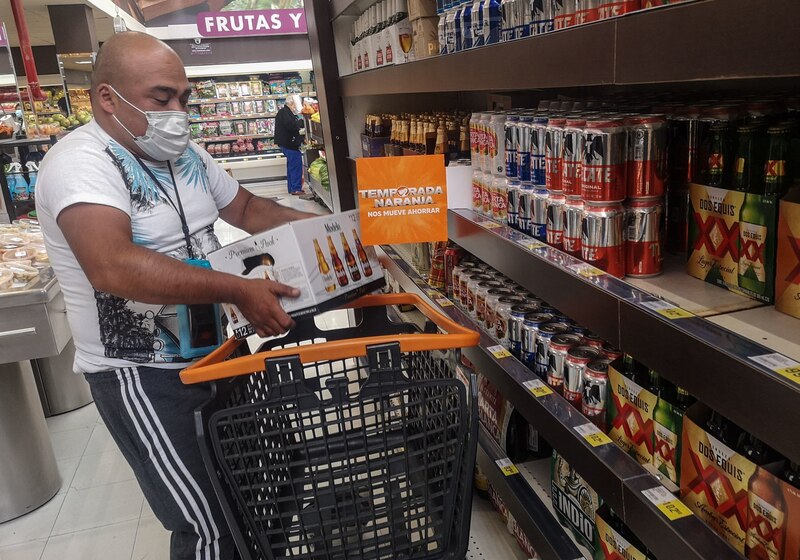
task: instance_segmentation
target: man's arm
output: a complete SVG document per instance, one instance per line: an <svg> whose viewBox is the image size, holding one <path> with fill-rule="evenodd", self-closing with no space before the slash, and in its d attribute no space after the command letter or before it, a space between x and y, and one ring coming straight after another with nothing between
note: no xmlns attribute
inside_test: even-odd
<svg viewBox="0 0 800 560"><path fill-rule="evenodd" d="M220 210L220 217L228 223L251 234L258 233L273 228L290 221L294 221L316 216L315 214L298 211L254 195L240 186L235 198L227 206Z"/></svg>
<svg viewBox="0 0 800 560"><path fill-rule="evenodd" d="M281 307L277 297L296 297L300 294L296 289L268 280L252 280L189 265L159 253L136 245L132 242L130 218L123 212L112 207L94 204L77 204L64 209L57 218L58 224L89 281L95 289L144 303L159 304L190 304L231 303L237 306L262 337L280 334L290 329L294 323Z"/></svg>

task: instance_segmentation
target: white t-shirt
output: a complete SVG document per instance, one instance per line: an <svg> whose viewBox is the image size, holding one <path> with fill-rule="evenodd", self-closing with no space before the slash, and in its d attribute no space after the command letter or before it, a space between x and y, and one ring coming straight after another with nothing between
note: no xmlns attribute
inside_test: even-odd
<svg viewBox="0 0 800 560"><path fill-rule="evenodd" d="M47 153L40 167L37 185L37 210L51 262L65 297L68 318L76 347L74 371L90 373L145 364L158 367L182 367L186 361L180 358L176 306L144 304L97 291L91 286L56 222L61 211L76 203L92 203L117 208L130 216L133 243L181 260L189 256L178 213L132 154L111 138L96 122L92 121L55 144ZM191 242L196 258L205 258L207 253L220 247L213 226L221 209L231 203L238 191L238 183L216 164L207 152L193 143L173 165L174 175L191 236ZM176 203L173 183L166 163L155 163L142 160L151 170Z"/></svg>

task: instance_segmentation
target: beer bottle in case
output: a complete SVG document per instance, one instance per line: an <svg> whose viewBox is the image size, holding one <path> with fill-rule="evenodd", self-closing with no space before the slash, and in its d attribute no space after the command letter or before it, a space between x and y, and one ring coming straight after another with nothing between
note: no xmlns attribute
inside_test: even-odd
<svg viewBox="0 0 800 560"><path fill-rule="evenodd" d="M340 232L342 244L345 255L345 261L348 267L351 277L354 282L357 282L361 280L361 273L357 262L351 250L344 232Z"/></svg>
<svg viewBox="0 0 800 560"><path fill-rule="evenodd" d="M738 140L738 147L736 152L734 182L734 190L747 193L760 183L764 162L764 154L761 127L754 124L739 126L737 130Z"/></svg>
<svg viewBox="0 0 800 560"><path fill-rule="evenodd" d="M710 140L706 182L708 186L729 188L731 184L734 154L736 148L731 128L731 123L726 121L717 121L712 124L710 128Z"/></svg>
<svg viewBox="0 0 800 560"><path fill-rule="evenodd" d="M789 461L786 466L781 475L782 479L796 488L800 488L800 465L794 462Z"/></svg>
<svg viewBox="0 0 800 560"><path fill-rule="evenodd" d="M336 288L336 284L329 265L326 260L317 240L316 238L313 241L318 264L319 271L322 277L326 292L333 292Z"/></svg>
<svg viewBox="0 0 800 560"><path fill-rule="evenodd" d="M373 272L367 253L363 247L357 232L355 228L352 231L355 242L357 255L364 271L364 275L367 277L371 276Z"/></svg>
<svg viewBox="0 0 800 560"><path fill-rule="evenodd" d="M748 486L747 531L745 541L745 557L751 560L767 560L783 558L785 540L786 506L782 490L777 477L764 468L758 467L751 477ZM765 445L749 434L741 451L752 460L758 459L760 466L770 461L770 454Z"/></svg>
<svg viewBox="0 0 800 560"><path fill-rule="evenodd" d="M764 171L764 190L766 195L784 195L792 183L789 165L791 160L790 154L791 138L791 126L787 124L771 127L767 131L769 141L767 155Z"/></svg>
<svg viewBox="0 0 800 560"><path fill-rule="evenodd" d="M327 239L335 274L338 282L341 287L346 287L349 283L348 277L333 241L330 235L328 235Z"/></svg>
<svg viewBox="0 0 800 560"><path fill-rule="evenodd" d="M731 448L735 448L739 440L741 429L716 411L712 411L711 415L706 425L707 432L720 441Z"/></svg>

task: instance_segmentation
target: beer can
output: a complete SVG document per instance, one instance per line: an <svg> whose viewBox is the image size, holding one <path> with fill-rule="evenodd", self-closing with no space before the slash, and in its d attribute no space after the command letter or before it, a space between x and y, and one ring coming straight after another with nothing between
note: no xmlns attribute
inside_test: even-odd
<svg viewBox="0 0 800 560"><path fill-rule="evenodd" d="M479 130L482 113L478 112L473 112L470 117L469 123L470 139L470 145L471 159L475 172L482 171L482 167L481 154L479 145L480 141L480 134Z"/></svg>
<svg viewBox="0 0 800 560"><path fill-rule="evenodd" d="M567 199L562 195L550 192L548 199L547 210L546 237L546 242L557 249L561 249L563 245L564 223L564 207Z"/></svg>
<svg viewBox="0 0 800 560"><path fill-rule="evenodd" d="M551 0L553 13L554 25L554 29L557 30L563 29L575 25L575 18L577 9L577 5L580 0Z"/></svg>
<svg viewBox="0 0 800 560"><path fill-rule="evenodd" d="M649 277L661 274L663 263L663 232L664 228L663 211L663 198L631 200L627 204L626 217L626 274L633 277Z"/></svg>
<svg viewBox="0 0 800 560"><path fill-rule="evenodd" d="M600 349L602 348L605 342L602 338L595 334L590 332L587 332L582 335L581 340L581 345L594 347Z"/></svg>
<svg viewBox="0 0 800 560"><path fill-rule="evenodd" d="M551 0L543 0L531 2L531 12L530 35L539 35L553 31L554 24L553 19L553 8Z"/></svg>
<svg viewBox="0 0 800 560"><path fill-rule="evenodd" d="M517 179L517 149L519 141L519 130L518 126L519 120L519 114L509 113L506 118L504 126L505 136L505 173L507 178L512 179Z"/></svg>
<svg viewBox="0 0 800 560"><path fill-rule="evenodd" d="M470 260L465 262L462 262L453 268L451 285L452 287L452 297L455 302L461 304L461 277L465 274L470 273L474 267L474 265Z"/></svg>
<svg viewBox="0 0 800 560"><path fill-rule="evenodd" d="M507 186L507 225L515 229L519 229L519 207L520 183L515 179L509 179Z"/></svg>
<svg viewBox="0 0 800 560"><path fill-rule="evenodd" d="M527 233L533 237L541 241L546 241L547 210L548 194L546 189L540 187L532 189L529 201L529 227Z"/></svg>
<svg viewBox="0 0 800 560"><path fill-rule="evenodd" d="M505 165L506 161L505 150L505 126L506 114L497 112L491 115L488 133L488 149L490 172L495 176L505 176Z"/></svg>
<svg viewBox="0 0 800 560"><path fill-rule="evenodd" d="M627 197L634 198L660 197L666 193L666 146L667 138L666 119L661 115L643 115L628 119L629 126L628 130L629 134L627 165Z"/></svg>
<svg viewBox="0 0 800 560"><path fill-rule="evenodd" d="M472 317L476 317L476 301L478 285L482 282L491 281L492 277L484 273L480 272L468 276L466 284L466 303L465 308ZM464 289L463 283L461 288Z"/></svg>
<svg viewBox="0 0 800 560"><path fill-rule="evenodd" d="M455 247L446 247L444 254L445 287L448 298L454 299L453 278L453 272L460 263L464 255L463 249Z"/></svg>
<svg viewBox="0 0 800 560"><path fill-rule="evenodd" d="M547 383L559 393L563 392L565 360L569 349L580 344L580 336L572 333L561 333L552 337L548 349Z"/></svg>
<svg viewBox="0 0 800 560"><path fill-rule="evenodd" d="M521 114L517 124L518 141L517 150L517 177L521 183L531 183L531 153L532 125L533 117L528 114Z"/></svg>
<svg viewBox="0 0 800 560"><path fill-rule="evenodd" d="M602 359L598 359L592 361L587 364L584 370L581 405L581 412L593 423L604 432L608 389L608 370L609 364L608 360Z"/></svg>
<svg viewBox="0 0 800 560"><path fill-rule="evenodd" d="M492 218L502 223L506 222L507 218L507 201L508 181L505 176L494 176L493 178L491 194L492 198L492 210L491 214Z"/></svg>
<svg viewBox="0 0 800 560"><path fill-rule="evenodd" d="M549 347L554 336L568 333L571 327L566 323L554 321L541 325L536 334L536 350L534 372L544 380L546 380L549 360Z"/></svg>
<svg viewBox="0 0 800 560"><path fill-rule="evenodd" d="M575 334L581 336L582 336L590 331L587 328L580 325L573 325L571 331Z"/></svg>
<svg viewBox="0 0 800 560"><path fill-rule="evenodd" d="M546 150L545 143L547 126L549 118L545 116L537 115L532 119L530 134L530 155L531 181L534 186L546 187L546 168L545 164L546 158Z"/></svg>
<svg viewBox="0 0 800 560"><path fill-rule="evenodd" d="M531 305L526 303L512 306L509 317L508 324L509 349L514 356L521 360L522 351L524 319L526 314L538 312L538 305Z"/></svg>
<svg viewBox="0 0 800 560"><path fill-rule="evenodd" d="M525 314L522 326L522 338L520 360L533 371L535 371L536 363L536 346L537 334L541 326L553 320L553 314L549 313L543 313L538 312L530 312Z"/></svg>
<svg viewBox="0 0 800 560"><path fill-rule="evenodd" d="M516 0L502 0L500 8L501 16L501 29L500 40L504 42L514 40L518 21L519 14Z"/></svg>
<svg viewBox="0 0 800 560"><path fill-rule="evenodd" d="M493 332L495 336L506 349L510 348L509 333L509 320L511 316L512 307L525 304L525 300L517 296L500 296L494 309L495 323ZM524 311L522 315L524 318Z"/></svg>
<svg viewBox="0 0 800 560"><path fill-rule="evenodd" d="M517 26L515 30L515 39L518 39L530 36L531 18L532 17L530 3L526 1L517 1L516 5L517 13Z"/></svg>
<svg viewBox="0 0 800 560"><path fill-rule="evenodd" d="M625 250L624 229L625 213L621 204L589 204L585 205L581 236L581 259L614 276L622 279L625 275Z"/></svg>
<svg viewBox="0 0 800 560"><path fill-rule="evenodd" d="M540 300L538 304L541 312L552 314L555 319L555 315L558 313L557 309L552 306L546 302Z"/></svg>
<svg viewBox="0 0 800 560"><path fill-rule="evenodd" d="M584 204L582 199L578 198L567 198L564 208L563 249L567 253L577 258L581 258L582 225L584 210Z"/></svg>
<svg viewBox="0 0 800 560"><path fill-rule="evenodd" d="M482 214L488 217L492 217L492 194L493 180L494 178L492 174L484 171L482 179Z"/></svg>
<svg viewBox="0 0 800 560"><path fill-rule="evenodd" d="M489 290L494 289L499 289L503 287L502 283L493 279L491 280L483 281L478 284L475 291L475 312L474 316L479 323L484 323L485 319L486 304L486 300Z"/></svg>
<svg viewBox="0 0 800 560"><path fill-rule="evenodd" d="M584 375L587 364L600 356L600 350L594 347L582 346L574 346L568 352L565 360L564 375L564 388L563 395L567 401L580 410L583 391Z"/></svg>
<svg viewBox="0 0 800 560"><path fill-rule="evenodd" d="M585 144L581 186L581 196L587 202L620 202L626 198L627 187L626 182L627 131L620 120L601 118L587 121L585 132Z"/></svg>
<svg viewBox="0 0 800 560"><path fill-rule="evenodd" d="M601 356L611 362L623 357L623 353L618 349L608 343L604 343L601 349Z"/></svg>
<svg viewBox="0 0 800 560"><path fill-rule="evenodd" d="M489 332L494 333L496 319L496 310L500 297L510 297L514 296L514 292L504 286L502 287L490 289L487 293L485 301L484 325Z"/></svg>
<svg viewBox="0 0 800 560"><path fill-rule="evenodd" d="M599 20L599 14L600 0L579 0L575 17L575 24L580 25L593 22Z"/></svg>
<svg viewBox="0 0 800 560"><path fill-rule="evenodd" d="M557 117L549 118L545 133L545 172L546 188L551 192L562 193L561 176L561 162L563 150L563 135L566 118Z"/></svg>
<svg viewBox="0 0 800 560"><path fill-rule="evenodd" d="M581 196L581 171L584 147L584 128L586 124L586 120L582 118L568 118L565 123L562 140L561 177L561 185L564 196Z"/></svg>
<svg viewBox="0 0 800 560"><path fill-rule="evenodd" d="M600 0L600 4L598 10L598 18L602 20L614 17L619 17L628 13L641 9L641 0Z"/></svg>
<svg viewBox="0 0 800 560"><path fill-rule="evenodd" d="M533 195L533 190L529 184L521 184L519 191L518 228L518 230L529 234L531 225L530 219L531 215L531 207Z"/></svg>
<svg viewBox="0 0 800 560"><path fill-rule="evenodd" d="M476 167L473 171L472 176L472 210L480 214L483 214L483 171L482 171Z"/></svg>

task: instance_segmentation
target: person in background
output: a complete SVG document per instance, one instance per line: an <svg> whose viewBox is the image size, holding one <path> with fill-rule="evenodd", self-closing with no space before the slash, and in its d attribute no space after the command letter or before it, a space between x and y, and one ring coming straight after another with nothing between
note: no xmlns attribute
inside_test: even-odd
<svg viewBox="0 0 800 560"><path fill-rule="evenodd" d="M62 115L67 116L69 116L69 112L68 103L66 97L66 96L59 98L57 102L57 106Z"/></svg>
<svg viewBox="0 0 800 560"><path fill-rule="evenodd" d="M302 156L299 148L302 143L305 132L303 120L299 117L302 106L300 95L294 94L287 97L285 105L277 112L275 126L275 142L279 146L287 161L287 176L288 192L293 195L303 195L302 184Z"/></svg>
<svg viewBox="0 0 800 560"><path fill-rule="evenodd" d="M37 189L37 209L50 260L64 294L66 309L76 348L74 370L85 375L101 417L133 471L147 501L162 525L172 533L170 560L232 560L237 557L234 544L201 457L194 426L194 410L211 396L211 388L202 384L184 386L178 373L192 361L182 356L176 309L176 304L234 304L263 337L281 334L294 326L278 298L299 296L297 289L266 279L247 279L191 265L221 247L213 227L218 218L251 234L311 216L256 196L241 187L205 151L190 141L187 106L191 90L181 59L166 43L144 33L126 32L112 36L99 50L91 88L91 102L95 119L57 142L47 153L41 165Z"/></svg>

